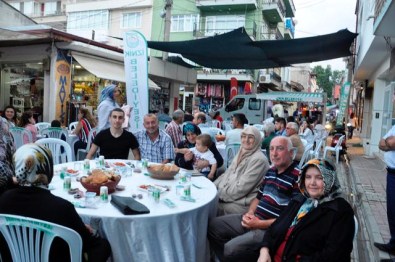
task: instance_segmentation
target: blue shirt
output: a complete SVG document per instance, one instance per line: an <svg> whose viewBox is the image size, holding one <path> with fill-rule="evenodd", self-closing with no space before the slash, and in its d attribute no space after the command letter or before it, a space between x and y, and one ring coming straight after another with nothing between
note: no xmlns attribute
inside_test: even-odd
<svg viewBox="0 0 395 262"><path fill-rule="evenodd" d="M166 160L173 160L175 155L172 141L169 135L164 132L163 130L159 130L159 134L155 141L151 141L147 134L145 130L140 130L135 135L137 139L140 146L139 149L140 149L141 159L147 159L151 162L160 163Z"/></svg>

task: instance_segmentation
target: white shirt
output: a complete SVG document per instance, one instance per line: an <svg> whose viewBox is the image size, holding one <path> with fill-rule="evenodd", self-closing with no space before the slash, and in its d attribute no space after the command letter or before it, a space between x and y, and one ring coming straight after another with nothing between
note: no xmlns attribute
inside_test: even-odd
<svg viewBox="0 0 395 262"><path fill-rule="evenodd" d="M195 160L206 160L208 161L210 165L216 164L217 162L214 156L214 155L209 149L205 152L200 152L195 148L197 147L192 147L194 148L190 148L191 152L194 154ZM207 168L204 168L200 171L203 172L210 171L210 167L205 167Z"/></svg>
<svg viewBox="0 0 395 262"><path fill-rule="evenodd" d="M241 144L241 132L244 130L240 128L235 128L237 129L233 129L226 132L225 145L227 145L237 143Z"/></svg>
<svg viewBox="0 0 395 262"><path fill-rule="evenodd" d="M395 169L395 150L393 150L384 153L384 159L386 163L387 166L392 169ZM394 125L383 138L384 139L385 139L391 136L395 136L395 125Z"/></svg>

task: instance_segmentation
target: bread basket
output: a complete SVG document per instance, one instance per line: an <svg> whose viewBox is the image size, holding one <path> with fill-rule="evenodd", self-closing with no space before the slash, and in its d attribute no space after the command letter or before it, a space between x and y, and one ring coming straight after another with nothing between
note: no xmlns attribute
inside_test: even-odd
<svg viewBox="0 0 395 262"><path fill-rule="evenodd" d="M149 173L151 177L152 178L162 180L170 180L174 179L174 176L179 172L180 168L173 164L173 165L156 164L152 164L147 167L148 174Z"/></svg>

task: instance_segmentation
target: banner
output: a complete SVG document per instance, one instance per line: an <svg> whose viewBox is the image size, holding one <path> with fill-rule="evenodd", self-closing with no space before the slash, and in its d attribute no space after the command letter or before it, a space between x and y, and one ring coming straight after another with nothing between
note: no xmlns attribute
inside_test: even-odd
<svg viewBox="0 0 395 262"><path fill-rule="evenodd" d="M233 76L230 80L230 87L231 85L230 94L230 100L235 96L238 94L238 82L236 78L234 77Z"/></svg>
<svg viewBox="0 0 395 262"><path fill-rule="evenodd" d="M129 121L130 125L130 131L134 132L143 129L143 118L148 112L148 70L147 47L146 39L139 31L129 31L124 33L124 56L125 76L127 100L127 104L131 106L132 108Z"/></svg>
<svg viewBox="0 0 395 262"><path fill-rule="evenodd" d="M56 90L56 101L55 118L57 119L64 125L68 124L66 117L67 108L66 101L69 96L70 92L71 84L71 70L70 63L66 57L62 50L58 50L56 62L55 78Z"/></svg>
<svg viewBox="0 0 395 262"><path fill-rule="evenodd" d="M339 107L339 111L337 115L336 127L337 126L343 126L343 119L345 115L346 110L348 105L348 101L351 84L350 82L345 82L342 87L341 90L340 94Z"/></svg>

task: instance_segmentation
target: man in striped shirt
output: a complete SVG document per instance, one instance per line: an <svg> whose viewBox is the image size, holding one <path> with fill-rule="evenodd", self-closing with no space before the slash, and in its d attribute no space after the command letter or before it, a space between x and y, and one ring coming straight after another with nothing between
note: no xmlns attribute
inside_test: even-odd
<svg viewBox="0 0 395 262"><path fill-rule="evenodd" d="M292 143L288 137L278 136L271 141L270 148L270 158L273 165L267 172L264 179L261 184L257 197L250 203L250 207L248 212L244 214L233 214L215 218L210 221L208 231L208 236L210 243L210 247L221 261L242 261L257 260L261 243L266 229L272 224L282 211L288 204L291 198L300 193L297 183L299 177L300 171L292 160Z"/></svg>

